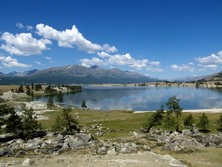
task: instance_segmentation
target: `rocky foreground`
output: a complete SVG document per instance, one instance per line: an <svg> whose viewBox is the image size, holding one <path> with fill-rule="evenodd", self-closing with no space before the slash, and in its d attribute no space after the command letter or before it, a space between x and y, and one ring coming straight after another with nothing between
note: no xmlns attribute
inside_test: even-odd
<svg viewBox="0 0 222 167"><path fill-rule="evenodd" d="M99 167L106 166L110 167L117 166L151 166L161 166L165 167L172 166L179 166L183 167L187 166L169 155L164 156L156 154L152 152L149 146L145 145L138 144L125 140L117 142L111 141L100 141L94 140L90 134L78 133L74 135L68 135L64 136L49 132L45 137L41 138L36 138L26 141L19 139L15 139L1 144L0 156L9 157L5 159L0 160L0 167L7 166L62 166L79 167L86 166ZM140 138L146 137L144 136L135 135Z"/></svg>
<svg viewBox="0 0 222 167"><path fill-rule="evenodd" d="M86 167L90 166L95 167L105 166L109 167L118 166L120 167L125 166L129 167L138 166L142 167L146 166L153 167L151 166L166 167L170 166L183 167L187 166L169 155L160 155L152 152L153 145L145 144L150 140L155 140L157 145L161 145L163 150L172 151L179 151L190 152L195 151L202 147L222 147L222 134L203 135L196 130L192 131L184 129L182 133L164 131L160 129L152 129L149 134L144 134L132 133L132 137L129 139L111 140L101 141L95 140L91 134L82 133L78 133L74 135L64 135L48 132L46 136L32 139L25 141L21 139L14 139L7 142L2 142L0 150L0 167L10 166L14 167L25 166L47 166Z"/></svg>

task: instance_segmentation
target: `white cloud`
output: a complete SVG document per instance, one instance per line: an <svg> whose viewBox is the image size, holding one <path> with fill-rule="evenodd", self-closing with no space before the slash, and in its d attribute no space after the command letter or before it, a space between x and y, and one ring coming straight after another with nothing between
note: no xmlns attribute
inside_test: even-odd
<svg viewBox="0 0 222 167"><path fill-rule="evenodd" d="M111 55L103 51L102 52L98 52L97 55L102 58L110 58L111 56Z"/></svg>
<svg viewBox="0 0 222 167"><path fill-rule="evenodd" d="M26 25L26 27L25 25L26 29L30 31L34 29L32 26Z"/></svg>
<svg viewBox="0 0 222 167"><path fill-rule="evenodd" d="M159 68L151 67L147 67L146 70L149 71L161 73L159 72L165 72L163 69Z"/></svg>
<svg viewBox="0 0 222 167"><path fill-rule="evenodd" d="M39 54L42 53L43 50L45 50L49 49L46 45L51 43L52 42L47 39L42 39L36 40L38 39L33 38L31 33L23 33L14 35L7 32L3 33L3 34L0 39L6 42L4 43L6 44L2 44L0 48L11 54L18 55L27 56L35 54Z"/></svg>
<svg viewBox="0 0 222 167"><path fill-rule="evenodd" d="M39 61L34 60L34 63L38 65L39 65L43 64Z"/></svg>
<svg viewBox="0 0 222 167"><path fill-rule="evenodd" d="M90 67L94 65L102 66L107 64L107 63L100 59L95 57L92 57L92 59L82 59L80 60L82 64L81 65L86 67Z"/></svg>
<svg viewBox="0 0 222 167"><path fill-rule="evenodd" d="M222 51L218 52L219 53L208 55L210 56L196 58L196 61L200 63L201 64L208 64L208 65L212 64L216 65L214 64L222 64Z"/></svg>
<svg viewBox="0 0 222 167"><path fill-rule="evenodd" d="M151 65L158 66L160 66L160 62L156 61L152 61L148 63Z"/></svg>
<svg viewBox="0 0 222 167"><path fill-rule="evenodd" d="M176 71L182 71L180 72L187 71L193 72L195 68L189 65L179 65L173 64L175 65L171 65L170 68Z"/></svg>
<svg viewBox="0 0 222 167"><path fill-rule="evenodd" d="M73 29L67 29L64 31L59 31L47 25L42 24L38 24L36 25L37 33L38 35L42 36L47 39L50 39L57 40L59 46L64 47L72 48L76 47L89 53L93 53L101 51L105 51L109 53L112 53L117 51L116 47L108 45L109 44L98 45L100 44L93 43L85 38L84 37L78 30L76 26L74 24L72 28Z"/></svg>
<svg viewBox="0 0 222 167"><path fill-rule="evenodd" d="M16 27L20 28L20 29L24 28L24 25L21 23L16 23Z"/></svg>
<svg viewBox="0 0 222 167"><path fill-rule="evenodd" d="M199 67L208 68L209 69L216 70L218 67L218 65L214 64L198 64Z"/></svg>
<svg viewBox="0 0 222 167"><path fill-rule="evenodd" d="M149 61L148 59L144 59L140 60L132 58L132 57L129 53L121 55L122 54L118 54L112 55L105 52L100 52L96 54L102 59L95 58L95 57L91 59L82 59L80 60L83 66L89 67L96 64L97 65L99 66L108 65L112 67L113 66L125 66L129 68L132 68L136 70L146 70L154 72L163 72L163 70L159 68L157 68L155 67L160 65L160 62L156 61Z"/></svg>
<svg viewBox="0 0 222 167"><path fill-rule="evenodd" d="M21 29L25 28L29 31L33 30L33 27L28 25L25 25L25 26L21 23L16 23L16 28L17 26L20 30Z"/></svg>
<svg viewBox="0 0 222 167"><path fill-rule="evenodd" d="M31 65L29 65L21 63L18 62L17 59L12 58L11 56L6 56L8 57L0 55L0 62L1 62L3 66L8 67L19 67L23 68L27 67L31 67Z"/></svg>
<svg viewBox="0 0 222 167"><path fill-rule="evenodd" d="M52 58L47 56L45 58L48 60L52 60Z"/></svg>

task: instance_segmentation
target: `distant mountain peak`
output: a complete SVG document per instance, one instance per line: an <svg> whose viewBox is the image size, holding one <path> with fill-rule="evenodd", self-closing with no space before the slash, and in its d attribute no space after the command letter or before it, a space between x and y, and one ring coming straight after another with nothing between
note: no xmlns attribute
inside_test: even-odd
<svg viewBox="0 0 222 167"><path fill-rule="evenodd" d="M100 68L96 65L94 65L88 68L92 69L95 69Z"/></svg>

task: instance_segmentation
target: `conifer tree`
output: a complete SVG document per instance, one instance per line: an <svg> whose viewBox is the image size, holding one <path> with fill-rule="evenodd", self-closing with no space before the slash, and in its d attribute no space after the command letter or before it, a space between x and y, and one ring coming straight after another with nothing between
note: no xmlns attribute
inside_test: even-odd
<svg viewBox="0 0 222 167"><path fill-rule="evenodd" d="M81 108L82 106L83 110L86 108L87 108L86 101L82 101Z"/></svg>
<svg viewBox="0 0 222 167"><path fill-rule="evenodd" d="M54 104L52 96L50 96L48 97L47 108L51 108L50 109L54 106Z"/></svg>
<svg viewBox="0 0 222 167"><path fill-rule="evenodd" d="M173 96L169 98L167 103L166 104L167 108L168 106L168 111L166 112L173 113L174 113L176 117L176 131L179 131L179 117L181 116L182 110L182 109L179 104L180 99L177 99L176 96Z"/></svg>
<svg viewBox="0 0 222 167"><path fill-rule="evenodd" d="M209 124L210 126L209 121L209 120L206 114L204 113L202 113L202 115L199 119L198 127L203 131L207 131L207 128L209 128Z"/></svg>
<svg viewBox="0 0 222 167"><path fill-rule="evenodd" d="M193 114L189 114L184 120L183 123L185 127L189 129L193 129L194 119L192 115Z"/></svg>
<svg viewBox="0 0 222 167"><path fill-rule="evenodd" d="M220 131L222 131L222 115L221 113L220 117L217 122L218 126Z"/></svg>
<svg viewBox="0 0 222 167"><path fill-rule="evenodd" d="M56 95L56 99L58 103L63 103L63 95L61 91L58 91L60 92Z"/></svg>
<svg viewBox="0 0 222 167"><path fill-rule="evenodd" d="M22 130L22 121L20 116L16 114L15 110L14 109L10 111L10 115L6 121L6 129L5 129L7 133L12 133L16 136L19 136L21 134Z"/></svg>
<svg viewBox="0 0 222 167"><path fill-rule="evenodd" d="M23 114L22 117L22 129L23 137L27 138L25 139L33 138L38 131L41 130L41 124L38 123L36 119L36 117L32 108L28 109L25 109Z"/></svg>
<svg viewBox="0 0 222 167"><path fill-rule="evenodd" d="M74 119L70 113L71 113L72 109L70 108L64 108L61 116L57 116L55 123L52 128L53 128L53 130L58 132L58 131L64 134L74 134L80 131L79 127L78 122Z"/></svg>
<svg viewBox="0 0 222 167"><path fill-rule="evenodd" d="M161 125L163 117L164 112L164 108L163 107L165 106L161 106L160 109L153 113L148 119L147 123L145 124L145 128L148 133L152 127L156 126Z"/></svg>

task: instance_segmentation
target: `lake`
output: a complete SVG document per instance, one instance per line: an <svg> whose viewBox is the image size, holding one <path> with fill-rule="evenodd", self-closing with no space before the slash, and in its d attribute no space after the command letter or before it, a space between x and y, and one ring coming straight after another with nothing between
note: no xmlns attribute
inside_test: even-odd
<svg viewBox="0 0 222 167"><path fill-rule="evenodd" d="M97 87L99 86L92 87L88 86L84 86L82 93L72 94L64 94L64 104L68 105L72 105L80 107L83 100L85 100L88 108L98 110L125 110L144 111L148 111L155 110L159 109L161 105L164 105L167 101L169 97L175 96L180 99L180 106L184 109L201 109L222 108L222 91L217 89L200 88L188 87ZM42 97L38 100L47 102L47 97Z"/></svg>

